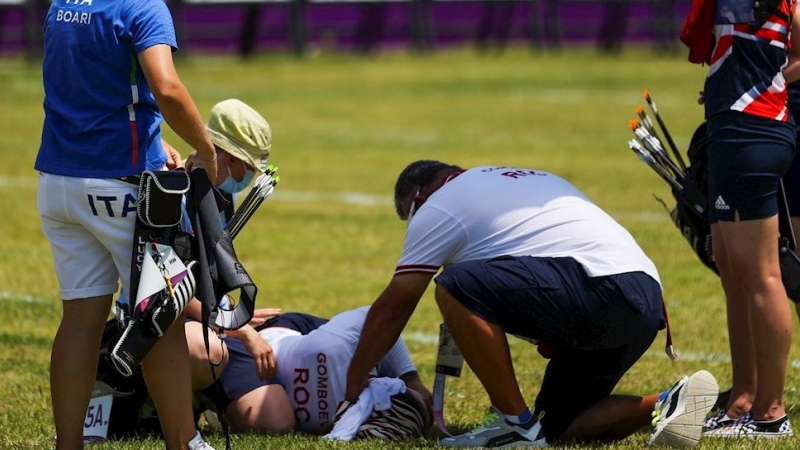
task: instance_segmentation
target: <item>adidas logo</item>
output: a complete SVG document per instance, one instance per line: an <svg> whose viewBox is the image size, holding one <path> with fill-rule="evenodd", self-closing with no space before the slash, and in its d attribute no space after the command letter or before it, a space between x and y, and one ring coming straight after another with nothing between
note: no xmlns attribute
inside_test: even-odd
<svg viewBox="0 0 800 450"><path fill-rule="evenodd" d="M730 208L721 196L720 196L716 199L715 204L715 209L720 210L729 210Z"/></svg>

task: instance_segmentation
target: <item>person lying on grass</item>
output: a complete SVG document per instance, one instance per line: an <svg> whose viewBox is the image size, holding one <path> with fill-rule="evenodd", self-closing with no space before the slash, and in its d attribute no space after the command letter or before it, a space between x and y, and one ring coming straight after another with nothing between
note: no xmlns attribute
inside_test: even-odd
<svg viewBox="0 0 800 450"><path fill-rule="evenodd" d="M355 415L350 410L352 405L343 403L347 367L359 338L369 306L338 313L329 320L302 313L283 313L252 329L271 349L277 368L268 374L259 368L256 360L240 339L219 338L216 334L209 337L211 353L207 355L200 323L187 323L187 340L193 360L193 381L200 397L226 415L233 431L274 434L296 431L320 435L331 432L336 418ZM431 423L431 394L421 381L405 345L401 339L397 340L369 373L371 378L383 380L384 386L388 386L392 407L380 412L378 407L365 413L349 437L371 437L391 440L418 438ZM215 375L210 370L213 362Z"/></svg>

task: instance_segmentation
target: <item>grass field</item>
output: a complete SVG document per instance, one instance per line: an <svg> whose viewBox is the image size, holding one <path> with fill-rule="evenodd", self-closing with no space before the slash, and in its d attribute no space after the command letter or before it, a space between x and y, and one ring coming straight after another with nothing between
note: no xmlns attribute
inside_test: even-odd
<svg viewBox="0 0 800 450"><path fill-rule="evenodd" d="M629 49L618 57L602 57L585 48L553 54L533 53L524 48L513 48L501 55L477 55L470 49L453 49L419 58L400 51L368 58L330 54L299 60L284 55L264 55L243 62L232 57L192 55L178 62L180 73L203 113L219 100L236 97L252 105L268 119L275 133L271 162L279 166L282 182L235 242L238 255L260 288L258 305L326 315L372 302L389 280L400 252L405 224L396 218L390 196L398 172L416 159L437 159L469 167L483 164L516 165L556 172L567 177L627 227L659 267L680 359L672 363L663 353L664 333L617 387L620 393L652 393L667 388L679 377L705 367L715 375L724 389L731 384L724 303L718 279L700 264L652 194L669 199L668 187L627 149L628 126L645 88L652 93L679 147L685 148L703 113L695 101L706 71L678 57L657 56L645 49ZM0 210L6 219L0 220L0 403L0 449L49 448L54 431L49 396L49 351L61 312L49 247L43 236L35 206L36 174L32 168L38 146L42 116L41 68L16 58L0 59L0 112ZM407 343L424 381L432 384L439 315L429 289L406 330ZM489 402L475 376L467 369L461 378L448 381L447 418L452 429L464 430L480 421ZM534 400L545 363L530 345L511 339L516 372L528 401ZM235 436L233 449L318 449L338 446L309 437L292 436L276 438ZM797 428L800 410L798 345L793 345L785 399ZM158 440L94 444L95 449L163 449ZM644 447L648 435L646 430L608 448L631 449ZM703 440L699 449L751 448L752 443ZM432 430L428 438L388 448L423 448L435 446L437 436ZM758 442L758 448L800 448L800 438L774 443ZM167 129L165 136L185 154L190 150ZM387 448L379 443L348 443L354 449ZM225 448L222 434L208 433L216 448Z"/></svg>

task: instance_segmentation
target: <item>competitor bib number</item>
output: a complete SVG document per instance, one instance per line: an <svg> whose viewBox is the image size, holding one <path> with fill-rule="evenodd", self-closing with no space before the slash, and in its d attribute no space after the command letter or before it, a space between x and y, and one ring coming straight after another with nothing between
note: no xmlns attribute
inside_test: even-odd
<svg viewBox="0 0 800 450"><path fill-rule="evenodd" d="M105 440L107 436L109 420L113 401L113 395L108 395L91 397L84 423L84 430L83 434L85 442L98 441Z"/></svg>

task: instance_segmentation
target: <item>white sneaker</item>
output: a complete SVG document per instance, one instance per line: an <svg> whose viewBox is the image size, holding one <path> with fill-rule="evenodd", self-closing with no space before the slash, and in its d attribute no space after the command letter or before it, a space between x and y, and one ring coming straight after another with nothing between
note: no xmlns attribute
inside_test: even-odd
<svg viewBox="0 0 800 450"><path fill-rule="evenodd" d="M713 375L705 370L701 370L679 381L670 389L664 392L656 404L653 422L654 428L648 445L666 445L676 447L691 448L697 444L701 436L704 422L706 416L715 403L719 392L718 384Z"/></svg>
<svg viewBox="0 0 800 450"><path fill-rule="evenodd" d="M442 439L438 442L440 446L455 447L504 448L517 447L546 447L547 443L537 417L533 417L525 424L513 424L506 420L496 408L492 406L489 414L482 425L470 432Z"/></svg>
<svg viewBox="0 0 800 450"><path fill-rule="evenodd" d="M203 439L201 435L198 431L194 437L189 441L188 446L188 450L214 450L214 448L206 442Z"/></svg>

